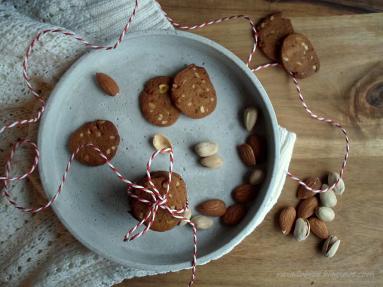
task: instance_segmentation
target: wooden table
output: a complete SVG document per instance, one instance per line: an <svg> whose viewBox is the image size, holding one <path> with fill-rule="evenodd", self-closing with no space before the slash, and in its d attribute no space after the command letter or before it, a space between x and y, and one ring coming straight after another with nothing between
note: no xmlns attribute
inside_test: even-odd
<svg viewBox="0 0 383 287"><path fill-rule="evenodd" d="M319 251L320 240L311 235L305 242L297 242L291 237L284 237L278 229L276 217L281 207L290 204L296 205L295 191L297 184L288 179L281 197L264 222L256 230L227 256L197 269L198 275L196 286L344 286L383 286L383 153L382 120L369 120L359 124L350 118L350 90L353 84L383 58L383 13L361 14L360 10L338 6L298 2L270 2L258 0L221 0L197 1L161 0L162 7L180 23L191 24L218 17L237 14L247 14L257 20L268 13L279 10L284 11L286 16L290 17L296 30L308 36L313 43L321 60L321 69L318 74L302 82L302 89L307 101L316 112L336 119L343 123L349 132L352 141L350 161L346 173L346 191L336 207L336 220L328 225L330 232L337 235L342 241L339 251L333 259L324 258ZM280 124L298 135L290 170L301 176L322 175L329 170L338 170L343 152L344 142L338 131L309 118L301 107L292 83L281 70L276 68L256 74L267 90L275 109ZM247 22L236 21L209 27L195 32L217 41L245 60L251 44ZM189 279L190 270L170 274L123 281L118 287L185 286ZM263 63L268 61L258 53L254 63Z"/></svg>

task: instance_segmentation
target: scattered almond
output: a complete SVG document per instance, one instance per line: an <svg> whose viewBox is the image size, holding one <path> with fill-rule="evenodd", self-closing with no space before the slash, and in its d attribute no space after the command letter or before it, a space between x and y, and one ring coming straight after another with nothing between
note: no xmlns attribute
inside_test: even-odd
<svg viewBox="0 0 383 287"><path fill-rule="evenodd" d="M244 110L244 125L247 131L251 131L254 127L256 123L258 116L258 112L256 108L254 107L249 107Z"/></svg>
<svg viewBox="0 0 383 287"><path fill-rule="evenodd" d="M239 155L244 164L248 166L255 166L256 162L256 159L253 151L250 145L246 144L241 144L243 145L239 145L238 148Z"/></svg>
<svg viewBox="0 0 383 287"><path fill-rule="evenodd" d="M219 199L211 199L201 203L197 206L197 210L202 214L207 216L218 217L219 217L225 214L226 210L226 207L225 202Z"/></svg>
<svg viewBox="0 0 383 287"><path fill-rule="evenodd" d="M208 217L202 215L198 215L191 218L191 222L193 222L198 230L203 230L208 229L212 227L214 223L212 219Z"/></svg>
<svg viewBox="0 0 383 287"><path fill-rule="evenodd" d="M284 235L288 235L291 231L295 221L296 217L296 211L294 207L287 207L281 210L279 218L279 223L281 230Z"/></svg>
<svg viewBox="0 0 383 287"><path fill-rule="evenodd" d="M312 217L308 219L312 233L316 235L318 237L322 239L327 239L328 237L329 236L327 227L325 223L319 219L315 217Z"/></svg>
<svg viewBox="0 0 383 287"><path fill-rule="evenodd" d="M248 203L251 201L255 198L255 195L254 186L250 184L242 184L238 186L233 190L232 195L233 199L238 203Z"/></svg>
<svg viewBox="0 0 383 287"><path fill-rule="evenodd" d="M320 177L310 177L306 179L305 179L304 183L311 188L316 189L316 190L321 189L322 184L320 179L318 178ZM315 195L315 193L305 188L303 185L299 185L297 192L297 197L300 199L306 199Z"/></svg>
<svg viewBox="0 0 383 287"><path fill-rule="evenodd" d="M249 179L249 183L253 185L258 185L262 183L264 179L264 175L265 177L263 170L260 169L256 169L250 174Z"/></svg>
<svg viewBox="0 0 383 287"><path fill-rule="evenodd" d="M222 222L227 225L235 225L239 223L245 216L247 211L245 207L246 206L244 206L240 204L235 204L228 207L225 213L222 217Z"/></svg>
<svg viewBox="0 0 383 287"><path fill-rule="evenodd" d="M300 202L297 208L297 217L306 219L313 215L315 211L315 208L318 207L318 199L315 197L311 197L306 199L300 201Z"/></svg>
<svg viewBox="0 0 383 287"><path fill-rule="evenodd" d="M101 89L108 95L110 96L114 96L118 95L119 91L119 88L116 82L109 76L103 73L96 73L96 80Z"/></svg>
<svg viewBox="0 0 383 287"><path fill-rule="evenodd" d="M247 138L246 143L251 146L251 149L252 147L256 159L262 158L264 156L265 150L265 142L262 137L261 137L258 135L252 134L254 135L251 135Z"/></svg>
<svg viewBox="0 0 383 287"><path fill-rule="evenodd" d="M217 153L218 151L218 146L216 143L212 142L200 142L202 143L198 143L195 147L195 152L201 157L205 157L213 155Z"/></svg>
<svg viewBox="0 0 383 287"><path fill-rule="evenodd" d="M210 156L202 158L200 161L201 164L206 167L214 169L221 167L223 164L223 159L219 156L216 154Z"/></svg>

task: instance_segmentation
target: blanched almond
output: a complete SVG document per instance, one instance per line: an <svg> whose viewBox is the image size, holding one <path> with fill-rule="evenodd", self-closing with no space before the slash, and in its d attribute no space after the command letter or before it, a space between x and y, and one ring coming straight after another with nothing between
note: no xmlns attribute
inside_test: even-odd
<svg viewBox="0 0 383 287"><path fill-rule="evenodd" d="M195 147L195 152L201 157L205 157L213 155L217 153L218 151L218 146L216 143L212 142L200 142L202 143L198 143Z"/></svg>
<svg viewBox="0 0 383 287"><path fill-rule="evenodd" d="M219 156L216 154L210 156L202 158L200 161L201 164L206 167L214 169L221 167L223 164L223 159Z"/></svg>

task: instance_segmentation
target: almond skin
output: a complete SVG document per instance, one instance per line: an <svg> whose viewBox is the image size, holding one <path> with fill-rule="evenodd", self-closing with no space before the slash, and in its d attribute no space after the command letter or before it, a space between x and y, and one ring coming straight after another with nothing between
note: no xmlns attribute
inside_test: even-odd
<svg viewBox="0 0 383 287"><path fill-rule="evenodd" d="M254 199L256 194L255 193L254 189L255 187L253 185L249 184L242 184L238 186L233 190L232 195L233 199L238 203L248 203Z"/></svg>
<svg viewBox="0 0 383 287"><path fill-rule="evenodd" d="M119 94L119 87L115 81L109 76L103 73L96 73L96 80L99 86L107 95L111 96L115 96Z"/></svg>
<svg viewBox="0 0 383 287"><path fill-rule="evenodd" d="M246 144L241 144L243 145L239 145L238 148L239 155L244 164L248 166L255 166L256 162L256 159L253 150L250 145Z"/></svg>
<svg viewBox="0 0 383 287"><path fill-rule="evenodd" d="M321 189L322 184L320 179L317 177L308 177L305 181L304 180L305 184L311 188L316 189ZM306 189L304 186L300 185L299 186L297 191L297 195L298 199L306 199L315 195L315 193Z"/></svg>
<svg viewBox="0 0 383 287"><path fill-rule="evenodd" d="M246 206L244 206L240 204L235 204L228 207L225 214L220 218L222 218L222 222L226 225L237 225L245 216L247 211L245 207Z"/></svg>
<svg viewBox="0 0 383 287"><path fill-rule="evenodd" d="M224 202L222 200L218 199L211 199L201 203L197 206L197 210L202 214L208 216L215 217L219 217L225 214L226 210L226 206Z"/></svg>
<svg viewBox="0 0 383 287"><path fill-rule="evenodd" d="M279 218L279 223L281 230L284 235L288 235L291 231L295 221L296 217L296 211L294 207L287 207L281 210Z"/></svg>
<svg viewBox="0 0 383 287"><path fill-rule="evenodd" d="M319 219L315 217L311 217L308 221L309 221L311 232L321 239L327 239L329 236L328 230L326 224L322 221Z"/></svg>
<svg viewBox="0 0 383 287"><path fill-rule="evenodd" d="M247 144L250 145L253 150L256 159L258 159L263 158L265 153L265 144L264 139L257 135L253 134L248 137L246 141Z"/></svg>
<svg viewBox="0 0 383 287"><path fill-rule="evenodd" d="M297 217L306 219L313 215L315 211L315 210L319 203L317 198L315 197L311 197L306 199L300 201L300 202L297 208Z"/></svg>

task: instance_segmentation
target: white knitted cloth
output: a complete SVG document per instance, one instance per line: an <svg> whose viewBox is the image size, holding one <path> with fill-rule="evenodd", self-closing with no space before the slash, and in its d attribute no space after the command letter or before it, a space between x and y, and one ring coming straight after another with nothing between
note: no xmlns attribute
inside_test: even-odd
<svg viewBox="0 0 383 287"><path fill-rule="evenodd" d="M110 286L127 278L156 274L149 270L138 270L118 265L95 254L84 247L69 234L50 210L32 216L21 212L10 206L0 197L0 286L79 286L88 287ZM103 43L109 42L118 36L133 8L133 0L68 0L64 1L54 0L0 0L0 127L6 122L29 117L34 105L33 98L27 90L22 78L22 70L21 65L24 52L32 36L41 29L56 26L72 30L94 42ZM32 68L31 73L34 84L47 96L60 76L85 50L71 39L60 36L47 36L35 50L32 59ZM174 29L161 12L158 5L152 0L141 0L139 11L132 24L131 31L149 29ZM263 213L264 217L278 199L285 180L284 170L288 168L296 135L281 128L281 145L282 165L278 176L279 184L268 210ZM26 181L15 186L12 190L18 200L35 206L45 200L34 191L41 191L37 173ZM36 137L36 127L29 128L12 129L0 137L0 165L4 166L4 159L10 143L21 137ZM26 162L26 156L21 154L15 168L23 171L23 162Z"/></svg>

